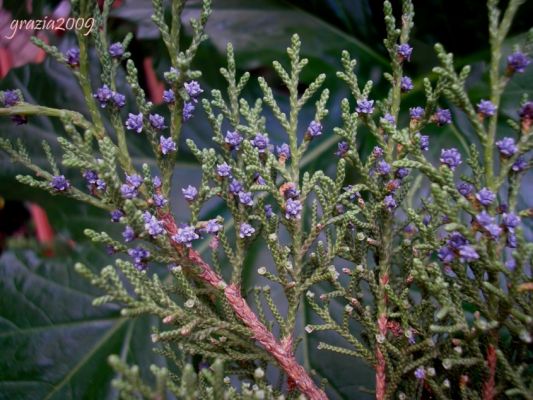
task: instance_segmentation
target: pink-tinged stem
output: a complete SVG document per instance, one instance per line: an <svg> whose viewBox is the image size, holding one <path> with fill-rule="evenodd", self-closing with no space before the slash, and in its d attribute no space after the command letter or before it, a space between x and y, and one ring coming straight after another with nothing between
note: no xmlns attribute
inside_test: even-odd
<svg viewBox="0 0 533 400"><path fill-rule="evenodd" d="M376 385L376 400L384 400L386 392L386 366L384 357L378 345L376 345ZM378 322L378 327L380 335L385 337L387 332L387 318L384 314L379 317Z"/></svg>
<svg viewBox="0 0 533 400"><path fill-rule="evenodd" d="M239 287L233 284L227 285L221 277L201 258L200 254L193 249L189 249L186 254L187 260L193 264L199 271L194 275L207 284L218 289L224 289L224 293L233 310L237 316L252 332L255 339L272 355L279 365L302 394L303 394L310 400L327 400L326 393L315 385L315 384L303 367L299 365L292 351L292 340L290 337L282 339L279 343L272 333L262 324L243 298L240 291ZM160 216L165 225L168 235L171 236L177 232L177 227L174 220L170 214ZM178 251L183 254L183 247L176 244Z"/></svg>
<svg viewBox="0 0 533 400"><path fill-rule="evenodd" d="M495 399L495 378L497 359L496 350L493 345L489 345L487 351L487 364L489 371L489 376L483 387L483 400L491 400Z"/></svg>

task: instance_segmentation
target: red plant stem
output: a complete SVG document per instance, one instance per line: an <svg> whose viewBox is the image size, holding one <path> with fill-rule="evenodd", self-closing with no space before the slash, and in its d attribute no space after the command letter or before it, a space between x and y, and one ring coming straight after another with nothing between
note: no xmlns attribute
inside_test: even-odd
<svg viewBox="0 0 533 400"><path fill-rule="evenodd" d="M497 360L496 349L492 344L488 346L487 353L487 364L489 371L489 378L485 382L483 388L483 400L491 400L495 399L495 377Z"/></svg>
<svg viewBox="0 0 533 400"><path fill-rule="evenodd" d="M384 400L386 393L386 366L384 357L378 344L376 344L376 400ZM387 317L385 314L381 314L378 320L378 325L379 333L384 339L387 332Z"/></svg>
<svg viewBox="0 0 533 400"><path fill-rule="evenodd" d="M272 355L279 365L296 386L300 392L306 396L309 400L327 400L326 393L315 385L315 384L303 367L299 365L292 351L292 339L289 337L285 338L278 342L272 333L262 324L241 295L240 289L236 284L227 285L223 279L201 258L200 254L193 249L188 249L186 256L187 261L199 269L195 275L205 283L217 289L223 289L226 297L233 310L237 316L252 332L255 339ZM169 213L161 216L167 232L170 237L177 232L177 227L173 218ZM183 254L183 246L176 244L175 245L180 254Z"/></svg>

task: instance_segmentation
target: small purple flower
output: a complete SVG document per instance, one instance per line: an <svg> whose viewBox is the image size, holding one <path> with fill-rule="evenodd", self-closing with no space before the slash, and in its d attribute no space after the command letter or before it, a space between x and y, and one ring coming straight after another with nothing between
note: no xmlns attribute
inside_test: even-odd
<svg viewBox="0 0 533 400"><path fill-rule="evenodd" d="M462 161L461 156L457 149L453 148L449 148L451 149L442 149L441 151L440 160L441 164L447 165L452 171L454 171L456 167L460 165Z"/></svg>
<svg viewBox="0 0 533 400"><path fill-rule="evenodd" d="M264 179L258 172L254 173L254 177L253 178L255 183L259 185L266 185L266 181Z"/></svg>
<svg viewBox="0 0 533 400"><path fill-rule="evenodd" d="M114 222L119 222L121 217L124 216L124 213L120 210L117 209L110 212L111 217L111 221Z"/></svg>
<svg viewBox="0 0 533 400"><path fill-rule="evenodd" d="M335 155L340 157L344 157L349 150L349 145L346 141L342 141L338 143L338 150L334 153Z"/></svg>
<svg viewBox="0 0 533 400"><path fill-rule="evenodd" d="M457 185L457 189L461 195L465 196L465 197L469 195L473 192L474 188L473 185L470 184L465 182L462 182Z"/></svg>
<svg viewBox="0 0 533 400"><path fill-rule="evenodd" d="M143 117L142 113L136 114L128 113L128 118L126 122L126 128L129 130L133 130L137 132L137 133L141 133L143 128Z"/></svg>
<svg viewBox="0 0 533 400"><path fill-rule="evenodd" d="M132 174L134 175L126 175L126 182L133 187L137 189L138 188L142 185L143 181L143 178L140 176L136 174Z"/></svg>
<svg viewBox="0 0 533 400"><path fill-rule="evenodd" d="M222 229L222 225L219 223L217 219L210 219L212 220L208 220L204 228L206 233L212 234L216 234Z"/></svg>
<svg viewBox="0 0 533 400"><path fill-rule="evenodd" d="M376 170L379 175L386 175L390 173L391 169L391 167L386 161L382 160L377 163L377 167Z"/></svg>
<svg viewBox="0 0 533 400"><path fill-rule="evenodd" d="M110 100L111 100L113 96L113 92L105 83L101 88L97 89L97 91L93 96L100 104L100 108L105 108Z"/></svg>
<svg viewBox="0 0 533 400"><path fill-rule="evenodd" d="M407 92L413 89L414 87L413 83L410 77L406 76L404 76L401 78L400 87L402 92Z"/></svg>
<svg viewBox="0 0 533 400"><path fill-rule="evenodd" d="M411 107L409 110L410 118L413 120L421 120L424 116L425 112L424 108L420 107L421 106L417 106L415 107Z"/></svg>
<svg viewBox="0 0 533 400"><path fill-rule="evenodd" d="M264 207L265 216L269 219L273 216L273 209L272 205L268 204L267 203Z"/></svg>
<svg viewBox="0 0 533 400"><path fill-rule="evenodd" d="M301 217L302 205L299 200L294 200L290 198L286 201L285 208L285 217L288 219L300 219Z"/></svg>
<svg viewBox="0 0 533 400"><path fill-rule="evenodd" d="M79 66L80 56L80 52L78 48L70 48L66 53L66 61L69 66L73 68Z"/></svg>
<svg viewBox="0 0 533 400"><path fill-rule="evenodd" d="M482 205L487 206L494 202L496 198L496 196L492 191L487 188L482 188L475 196L476 198Z"/></svg>
<svg viewBox="0 0 533 400"><path fill-rule="evenodd" d="M521 107L518 113L519 116L521 120L533 120L533 101L526 101Z"/></svg>
<svg viewBox="0 0 533 400"><path fill-rule="evenodd" d="M429 136L427 135L420 135L418 132L417 135L416 135L419 141L419 146L421 151L425 151L429 150Z"/></svg>
<svg viewBox="0 0 533 400"><path fill-rule="evenodd" d="M406 61L404 60L410 61L413 49L409 44L405 43L403 44L397 45L396 48L397 54L401 61Z"/></svg>
<svg viewBox="0 0 533 400"><path fill-rule="evenodd" d="M137 197L138 193L137 189L134 187L130 185L126 184L122 184L120 188L121 196L125 199L132 199Z"/></svg>
<svg viewBox="0 0 533 400"><path fill-rule="evenodd" d="M265 135L258 133L255 137L251 142L253 146L259 150L259 153L264 153L268 148L269 142L269 138Z"/></svg>
<svg viewBox="0 0 533 400"><path fill-rule="evenodd" d="M177 148L176 149L176 144L172 137L168 137L160 136L160 148L162 155L166 155L171 152L175 152Z"/></svg>
<svg viewBox="0 0 533 400"><path fill-rule="evenodd" d="M3 106L7 108L7 107L11 107L14 106L20 102L19 96L16 90L6 90L3 94Z"/></svg>
<svg viewBox="0 0 533 400"><path fill-rule="evenodd" d="M383 156L384 152L382 148L378 146L375 146L372 151L372 156L375 158L381 158Z"/></svg>
<svg viewBox="0 0 533 400"><path fill-rule="evenodd" d="M360 99L361 100L357 100L357 102L356 111L361 114L365 114L369 115L373 113L374 109L373 104L374 104L374 100Z"/></svg>
<svg viewBox="0 0 533 400"><path fill-rule="evenodd" d="M508 231L507 236L506 243L507 247L512 248L516 248L517 246L517 241L516 234L513 232L515 231Z"/></svg>
<svg viewBox="0 0 533 400"><path fill-rule="evenodd" d="M469 245L464 245L460 247L459 248L459 255L461 260L463 261L470 262L479 259L479 255L473 247Z"/></svg>
<svg viewBox="0 0 533 400"><path fill-rule="evenodd" d="M243 187L242 184L238 180L234 179L230 182L229 187L229 189L230 193L235 194L240 193Z"/></svg>
<svg viewBox="0 0 533 400"><path fill-rule="evenodd" d="M224 138L225 143L229 145L231 150L235 149L238 150L243 140L243 137L236 131L227 131L226 133L225 140Z"/></svg>
<svg viewBox="0 0 533 400"><path fill-rule="evenodd" d="M186 247L191 247L193 241L199 239L199 235L196 232L194 226L186 226L178 228L177 234L172 236L172 240L173 240L177 243L186 245Z"/></svg>
<svg viewBox="0 0 533 400"><path fill-rule="evenodd" d="M255 230L250 224L246 223L242 223L240 226L239 231L239 236L240 238L251 237L255 232Z"/></svg>
<svg viewBox="0 0 533 400"><path fill-rule="evenodd" d="M513 271L516 267L516 261L512 258L505 262L505 266L508 270Z"/></svg>
<svg viewBox="0 0 533 400"><path fill-rule="evenodd" d="M133 258L134 264L135 267L140 270L145 270L147 266L146 263L147 258L150 256L150 252L147 250L141 247L135 247L137 248L130 249L128 250L128 254Z"/></svg>
<svg viewBox="0 0 533 400"><path fill-rule="evenodd" d="M154 176L152 180L153 186L156 189L160 188L162 185L162 184L161 180L159 176Z"/></svg>
<svg viewBox="0 0 533 400"><path fill-rule="evenodd" d="M517 51L507 57L507 67L511 74L512 73L516 72L523 73L526 67L530 64L531 60L523 52Z"/></svg>
<svg viewBox="0 0 533 400"><path fill-rule="evenodd" d="M492 224L489 224L483 227L485 228L485 229L489 234L492 238L492 239L496 240L502 232L502 228L497 224L496 223Z"/></svg>
<svg viewBox="0 0 533 400"><path fill-rule="evenodd" d="M154 194L152 198L155 206L159 208L164 207L168 202L168 201L163 195L159 194Z"/></svg>
<svg viewBox="0 0 533 400"><path fill-rule="evenodd" d="M167 104L171 104L175 102L175 95L172 89L167 89L169 90L164 90L163 95L163 101Z"/></svg>
<svg viewBox="0 0 533 400"><path fill-rule="evenodd" d="M125 95L121 94L117 92L113 92L112 99L112 100L116 107L120 108L124 107L126 103L126 99Z"/></svg>
<svg viewBox="0 0 533 400"><path fill-rule="evenodd" d="M495 113L497 108L496 107L490 100L481 100L477 105L477 111L484 116L487 117L493 116Z"/></svg>
<svg viewBox="0 0 533 400"><path fill-rule="evenodd" d="M420 380L424 380L426 375L426 373L424 367L419 367L415 370L414 374L416 378L416 379Z"/></svg>
<svg viewBox="0 0 533 400"><path fill-rule="evenodd" d="M188 95L196 102L196 97L198 97L203 91L197 81L193 80L189 82L184 84L185 89Z"/></svg>
<svg viewBox="0 0 533 400"><path fill-rule="evenodd" d="M447 124L451 124L452 120L451 114L450 110L446 109L437 108L437 109L433 117L434 120L438 126L442 126Z"/></svg>
<svg viewBox="0 0 533 400"><path fill-rule="evenodd" d="M50 185L54 190L58 192L62 192L68 190L71 186L69 181L66 179L64 175L55 175L57 176L53 176Z"/></svg>
<svg viewBox="0 0 533 400"><path fill-rule="evenodd" d="M516 146L515 141L513 138L509 137L504 137L504 138L500 140L495 143L499 151L501 156L505 158L508 158L512 156L518 151L518 147Z"/></svg>
<svg viewBox="0 0 533 400"><path fill-rule="evenodd" d="M183 107L182 113L183 121L185 122L191 119L195 110L195 105L191 102L186 102Z"/></svg>
<svg viewBox="0 0 533 400"><path fill-rule="evenodd" d="M217 171L217 175L220 177L229 177L233 168L225 162L224 163L217 165L216 169Z"/></svg>
<svg viewBox="0 0 533 400"><path fill-rule="evenodd" d="M455 231L450 234L448 238L447 245L453 249L457 250L462 246L466 245L468 243L467 241L461 233Z"/></svg>
<svg viewBox="0 0 533 400"><path fill-rule="evenodd" d="M153 128L157 130L161 130L165 128L164 122L165 123L164 117L158 114L150 114L149 116L149 120L150 124Z"/></svg>
<svg viewBox="0 0 533 400"><path fill-rule="evenodd" d="M502 222L504 226L508 229L513 229L520 225L521 220L520 217L513 213L503 213L502 216Z"/></svg>
<svg viewBox="0 0 533 400"><path fill-rule="evenodd" d="M145 221L145 225L144 226L146 231L153 237L155 237L163 233L164 231L162 224L162 222L158 220L155 216L151 215L149 212L145 212L143 216Z"/></svg>
<svg viewBox="0 0 533 400"><path fill-rule="evenodd" d="M190 185L186 188L182 188L182 192L184 196L187 201L194 201L198 194L198 191L194 186Z"/></svg>
<svg viewBox="0 0 533 400"><path fill-rule="evenodd" d="M395 117L389 113L386 113L381 119L381 121L386 121L384 122L388 123L392 125L395 125L396 123Z"/></svg>
<svg viewBox="0 0 533 400"><path fill-rule="evenodd" d="M477 215L475 217L477 222L483 227L494 223L495 219L494 217L493 217L485 211L483 211Z"/></svg>
<svg viewBox="0 0 533 400"><path fill-rule="evenodd" d="M239 201L242 205L243 204L247 206L253 206L253 196L251 192L247 192L241 191L238 193Z"/></svg>
<svg viewBox="0 0 533 400"><path fill-rule="evenodd" d="M278 157L281 159L282 159L286 160L290 158L290 146L286 143L284 143L280 145L282 146L277 146L276 148Z"/></svg>
<svg viewBox="0 0 533 400"><path fill-rule="evenodd" d="M395 200L393 196L391 195L386 195L383 201L386 208L390 211L391 211L396 208L397 205Z"/></svg>
<svg viewBox="0 0 533 400"><path fill-rule="evenodd" d="M523 156L519 156L516 160L512 165L511 168L513 172L521 172L525 170L527 166L527 162Z"/></svg>
<svg viewBox="0 0 533 400"><path fill-rule="evenodd" d="M314 138L319 136L322 135L322 130L323 128L320 122L316 121L312 120L314 121L311 121L307 129L307 134L308 132L309 137Z"/></svg>
<svg viewBox="0 0 533 400"><path fill-rule="evenodd" d="M104 180L100 179L97 179L96 184L96 189L100 191L105 191L107 186Z"/></svg>
<svg viewBox="0 0 533 400"><path fill-rule="evenodd" d="M128 225L127 225L122 233L122 237L123 237L125 242L129 242L133 241L135 237L135 233L132 227Z"/></svg>
<svg viewBox="0 0 533 400"><path fill-rule="evenodd" d="M455 258L455 255L454 250L447 246L443 246L438 250L437 255L438 257L443 263L448 264L452 262Z"/></svg>
<svg viewBox="0 0 533 400"><path fill-rule="evenodd" d="M108 51L112 58L117 58L117 59L122 57L124 53L124 48L121 42L116 42L112 44L109 47Z"/></svg>
<svg viewBox="0 0 533 400"><path fill-rule="evenodd" d="M96 171L92 170L88 170L83 173L83 177L87 182L90 185L96 185L96 181L98 180L98 175Z"/></svg>
<svg viewBox="0 0 533 400"><path fill-rule="evenodd" d="M407 168L401 167L395 171L395 177L399 179L403 179L409 175L410 174L410 170Z"/></svg>

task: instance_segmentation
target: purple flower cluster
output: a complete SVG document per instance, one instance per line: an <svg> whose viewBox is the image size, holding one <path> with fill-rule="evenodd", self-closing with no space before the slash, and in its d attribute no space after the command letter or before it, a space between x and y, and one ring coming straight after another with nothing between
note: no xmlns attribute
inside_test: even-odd
<svg viewBox="0 0 533 400"><path fill-rule="evenodd" d="M105 191L106 187L106 185L105 181L99 178L97 172L93 170L88 170L83 173L83 178L87 181L88 187L91 191L95 189L101 191Z"/></svg>
<svg viewBox="0 0 533 400"><path fill-rule="evenodd" d="M129 130L133 130L137 132L137 133L141 133L143 128L143 117L142 113L136 114L128 113L128 118L126 122L126 128Z"/></svg>
<svg viewBox="0 0 533 400"><path fill-rule="evenodd" d="M177 149L176 144L172 137L168 137L160 136L160 148L161 152L163 155L167 155L168 153L175 152Z"/></svg>
<svg viewBox="0 0 533 400"><path fill-rule="evenodd" d="M396 123L395 117L389 113L386 113L381 119L382 123L388 123L392 125L395 125Z"/></svg>
<svg viewBox="0 0 533 400"><path fill-rule="evenodd" d="M58 192L62 192L68 190L71 186L69 181L66 179L64 175L55 175L57 176L53 176L50 182L50 186L52 187L54 191Z"/></svg>
<svg viewBox="0 0 533 400"><path fill-rule="evenodd" d="M185 226L179 227L176 234L172 236L172 240L177 243L186 245L187 247L191 247L193 241L199 239L199 235L196 232L195 228L193 226L189 226Z"/></svg>
<svg viewBox="0 0 533 400"><path fill-rule="evenodd" d="M502 232L502 228L496 223L495 217L492 216L485 211L483 211L475 217L476 222L489 234L492 239L496 240Z"/></svg>
<svg viewBox="0 0 533 400"><path fill-rule="evenodd" d="M117 209L110 212L111 220L113 222L119 222L121 217L125 216L124 215L124 213L120 210Z"/></svg>
<svg viewBox="0 0 533 400"><path fill-rule="evenodd" d="M255 232L255 230L250 224L246 223L242 223L239 228L239 236L240 238L251 237Z"/></svg>
<svg viewBox="0 0 533 400"><path fill-rule="evenodd" d="M458 151L458 150L454 148L449 148L451 149L442 149L441 151L440 160L441 164L447 165L452 171L454 171L456 167L460 165L462 162L461 155Z"/></svg>
<svg viewBox="0 0 533 400"><path fill-rule="evenodd" d="M149 120L150 124L153 128L157 130L161 130L165 128L165 122L164 117L158 114L150 114L149 116Z"/></svg>
<svg viewBox="0 0 533 400"><path fill-rule="evenodd" d="M422 119L425 113L425 109L419 106L415 106L417 107L411 107L409 110L410 118L413 120L417 120L417 121Z"/></svg>
<svg viewBox="0 0 533 400"><path fill-rule="evenodd" d="M507 57L507 67L510 73L518 72L523 73L525 69L532 61L523 53L518 51Z"/></svg>
<svg viewBox="0 0 533 400"><path fill-rule="evenodd" d="M175 101L175 95L173 89L163 90L163 98L162 96L163 101L167 104L173 104Z"/></svg>
<svg viewBox="0 0 533 400"><path fill-rule="evenodd" d="M312 121L311 121L307 129L307 133L308 137L313 138L317 137L321 135L322 135L322 130L323 128L320 122L314 120Z"/></svg>
<svg viewBox="0 0 533 400"><path fill-rule="evenodd" d="M123 45L119 42L115 42L109 46L109 47L108 51L112 58L120 59L123 55L125 50L124 49Z"/></svg>
<svg viewBox="0 0 533 400"><path fill-rule="evenodd" d="M496 198L496 196L492 191L485 187L480 190L480 191L476 193L475 197L479 202L481 204L484 206L488 206L493 203Z"/></svg>
<svg viewBox="0 0 533 400"><path fill-rule="evenodd" d="M477 109L478 113L485 117L489 117L493 116L496 112L496 106L489 100L481 100L477 105Z"/></svg>
<svg viewBox="0 0 533 400"><path fill-rule="evenodd" d="M130 242L134 240L135 238L135 233L132 227L128 225L127 225L122 233L122 236L125 242Z"/></svg>
<svg viewBox="0 0 533 400"><path fill-rule="evenodd" d="M285 217L288 219L299 219L301 218L302 206L301 201L297 199L295 200L291 198L290 198L286 201L285 208Z"/></svg>
<svg viewBox="0 0 533 400"><path fill-rule="evenodd" d="M129 248L128 253L132 258L134 262L134 266L138 269L141 270L145 270L147 266L146 262L147 260L150 256L150 252L147 250L141 247L135 247L137 248L130 249Z"/></svg>
<svg viewBox="0 0 533 400"><path fill-rule="evenodd" d="M239 150L240 144L242 143L243 139L242 135L241 135L236 131L227 131L224 140L231 150Z"/></svg>
<svg viewBox="0 0 533 400"><path fill-rule="evenodd" d="M396 50L397 54L401 61L410 61L413 49L409 44L406 43L402 43L404 44L396 45Z"/></svg>
<svg viewBox="0 0 533 400"><path fill-rule="evenodd" d="M185 122L191 119L195 110L195 105L191 102L187 102L183 105L182 116L184 122Z"/></svg>
<svg viewBox="0 0 533 400"><path fill-rule="evenodd" d="M156 207L160 208L165 206L168 202L168 200L161 194L154 194L152 197L153 202Z"/></svg>
<svg viewBox="0 0 533 400"><path fill-rule="evenodd" d="M510 137L504 137L504 138L500 140L495 143L497 148L498 148L500 155L505 158L508 158L512 156L518 151L518 147L517 146L514 139Z"/></svg>
<svg viewBox="0 0 533 400"><path fill-rule="evenodd" d="M242 191L238 192L238 194L239 202L244 205L249 206L253 206L253 196L251 192L247 192Z"/></svg>
<svg viewBox="0 0 533 400"><path fill-rule="evenodd" d="M383 201L384 206L390 211L393 211L396 207L397 205L395 200L393 196L391 195L386 195Z"/></svg>
<svg viewBox="0 0 533 400"><path fill-rule="evenodd" d="M189 82L184 84L185 89L190 98L195 102L197 102L197 98L203 91L197 81L193 80Z"/></svg>
<svg viewBox="0 0 533 400"><path fill-rule="evenodd" d="M160 235L164 232L163 226L161 221L160 221L154 216L148 212L143 213L144 224L145 223L144 227L147 232L153 237Z"/></svg>
<svg viewBox="0 0 533 400"><path fill-rule="evenodd" d="M462 182L457 185L457 189L462 196L466 197L470 195L474 190L473 184L472 186L471 184L464 182Z"/></svg>
<svg viewBox="0 0 533 400"><path fill-rule="evenodd" d="M356 111L361 114L369 115L373 113L374 109L374 100L360 99L361 100L357 100L357 102Z"/></svg>
<svg viewBox="0 0 533 400"><path fill-rule="evenodd" d="M429 136L427 135L422 135L419 133L416 134L416 135L418 139L419 143L420 150L424 151L428 151L429 149Z"/></svg>
<svg viewBox="0 0 533 400"><path fill-rule="evenodd" d="M290 146L286 143L284 143L280 145L282 146L276 146L276 148L277 154L280 159L287 160L290 158Z"/></svg>
<svg viewBox="0 0 533 400"><path fill-rule="evenodd" d="M125 96L117 92L112 91L108 86L104 84L101 88L97 89L96 93L93 94L93 96L99 103L101 108L106 108L108 104L112 104L119 108L124 107L126 101Z"/></svg>
<svg viewBox="0 0 533 400"><path fill-rule="evenodd" d="M519 156L513 164L512 163L511 170L516 173L524 171L527 167L527 163L526 159L522 156Z"/></svg>
<svg viewBox="0 0 533 400"><path fill-rule="evenodd" d="M391 170L391 166L386 161L382 160L383 161L379 161L377 164L376 170L379 175L385 175L389 174Z"/></svg>
<svg viewBox="0 0 533 400"><path fill-rule="evenodd" d="M342 141L338 143L338 148L337 150L334 154L339 157L344 157L349 150L349 145L346 141Z"/></svg>
<svg viewBox="0 0 533 400"><path fill-rule="evenodd" d="M10 107L14 106L20 102L20 99L18 94L17 91L13 90L5 90L3 94L3 106L7 108L8 107Z"/></svg>
<svg viewBox="0 0 533 400"><path fill-rule="evenodd" d="M442 126L447 124L451 124L452 120L451 114L450 110L446 109L437 108L437 109L433 117L433 119L438 126Z"/></svg>
<svg viewBox="0 0 533 400"><path fill-rule="evenodd" d="M143 184L143 178L138 175L126 175L126 183L122 185L120 189L122 197L126 199L132 199L138 196L138 188Z"/></svg>
<svg viewBox="0 0 533 400"><path fill-rule="evenodd" d="M70 48L66 53L66 61L68 65L72 68L78 67L79 66L80 58L80 52L78 48Z"/></svg>
<svg viewBox="0 0 533 400"><path fill-rule="evenodd" d="M211 234L216 234L220 231L222 230L222 226L218 221L217 219L212 219L207 221L205 226L203 229L206 233Z"/></svg>
<svg viewBox="0 0 533 400"><path fill-rule="evenodd" d="M198 194L198 190L194 186L190 185L185 188L182 188L182 192L184 196L184 198L188 201L194 201Z"/></svg>
<svg viewBox="0 0 533 400"><path fill-rule="evenodd" d="M407 76L403 76L401 79L400 86L402 92L407 92L413 89L414 87L413 83L411 78Z"/></svg>
<svg viewBox="0 0 533 400"><path fill-rule="evenodd" d="M378 146L375 146L372 151L372 156L377 159L377 158L381 158L383 156L384 152L382 148Z"/></svg>
<svg viewBox="0 0 533 400"><path fill-rule="evenodd" d="M457 232L453 232L449 235L445 246L439 249L438 254L439 259L445 263L448 264L458 258L462 261L467 262L471 262L479 259L479 256L475 249L471 246L464 236Z"/></svg>
<svg viewBox="0 0 533 400"><path fill-rule="evenodd" d="M241 182L236 179L232 179L232 180L229 185L229 190L231 194L235 195L239 193L242 189L243 187L241 183Z"/></svg>
<svg viewBox="0 0 533 400"><path fill-rule="evenodd" d="M218 177L227 177L231 176L231 172L232 170L231 166L224 162L224 163L217 165L216 169Z"/></svg>
<svg viewBox="0 0 533 400"><path fill-rule="evenodd" d="M262 133L258 133L251 142L253 146L259 150L259 153L264 153L269 147L269 138L265 135L260 134Z"/></svg>

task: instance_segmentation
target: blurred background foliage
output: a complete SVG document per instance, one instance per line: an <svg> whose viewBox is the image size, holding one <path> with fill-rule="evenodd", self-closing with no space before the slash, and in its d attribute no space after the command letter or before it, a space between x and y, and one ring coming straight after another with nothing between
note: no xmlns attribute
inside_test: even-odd
<svg viewBox="0 0 533 400"><path fill-rule="evenodd" d="M24 170L0 155L0 285L0 399L113 399L118 397L110 384L114 372L105 364L108 354L117 354L129 363L136 363L146 370L151 362L161 365L166 361L155 353L149 339L150 327L159 322L151 319L126 320L120 316L119 307L92 307L91 300L96 291L73 272L73 264L80 260L98 270L112 261L103 248L96 248L82 235L85 227L118 233L106 214L85 205L30 189L16 182L14 176ZM311 60L302 77L302 90L318 73L327 73L326 85L333 93L329 103L330 114L325 122L325 136L313 143L304 160L305 169L330 171L338 140L332 133L332 128L340 124L340 100L349 94L334 74L340 67L340 52L346 48L358 61L357 72L361 81L372 79L376 83L371 98L381 98L389 88L381 75L389 68L382 40L385 35L381 0L214 0L212 17L206 28L211 39L202 45L194 66L205 73L200 80L206 94L213 88L224 89L223 79L217 71L225 62L224 50L227 42L233 42L240 71L248 70L255 76L263 75L276 90L281 103L287 107L287 94L270 66L274 58L286 63L285 52L291 33L299 33L303 43L302 54ZM400 123L407 121L407 107L423 104L422 76L428 75L437 61L432 46L438 41L455 54L457 65L472 64L473 70L469 83L475 102L488 94L487 77L488 40L485 1L427 0L415 2L414 55L405 72L414 78L415 89L405 96ZM110 23L111 38L118 40L131 30L136 36L129 49L140 70L140 82L154 94L162 85L154 81L153 71L162 82L162 74L170 68L168 57L150 20L152 8L149 0L117 0ZM51 59L11 69L0 83L0 89L19 88L30 103L86 112L81 91L67 70ZM309 336L301 345L299 357L320 377L328 380L327 390L331 399L372 398L373 376L369 367L337 354L316 352L316 345L328 332ZM40 145L42 139L48 140L57 152L55 136L62 133L57 121L34 117L25 126L14 126L8 119L0 120L0 135L24 140L35 162L45 162ZM465 144L476 140L469 125L456 109L454 113L454 125L423 132L431 136L433 157L443 145L453 145L466 154ZM178 220L186 220L188 212L179 188L199 182L200 169L182 142L179 168L175 176L173 207ZM19 0L3 1L3 13L17 19L40 18L60 9L65 3L43 0L30 2L31 6ZM521 94L525 92L533 98L533 75L530 67L523 75L513 78L500 110L507 117L516 119ZM200 147L210 146L210 126L199 109L194 118L186 124L183 139L193 138ZM255 274L257 267L270 262L268 254L259 246L253 246L247 255L246 291L263 282ZM533 1L528 1L522 8L512 29L508 49L529 27L533 13ZM30 203L39 204L46 212L54 235L40 241L36 235L42 222L25 208ZM136 164L150 163L151 155L140 136L131 135L130 148ZM59 35L48 32L48 39L64 51L76 44L72 32ZM268 132L275 143L283 142L283 133L274 118L268 118ZM360 151L366 155L375 144L363 131L359 135ZM261 95L257 83L253 79L243 96L253 99ZM219 205L210 203L205 211L206 217L225 213ZM191 1L183 16L187 18L198 13L199 1ZM314 115L312 107L302 111L302 124L307 125ZM302 307L301 326L313 321L312 313ZM63 171L75 184L84 185L78 172ZM94 85L98 84L98 67L95 62L92 72ZM533 192L530 175L522 194ZM400 1L391 1L397 10L401 10ZM507 128L503 122L499 134L503 136ZM123 76L119 76L119 88L124 86ZM165 115L164 107L159 105L157 111ZM0 47L10 45L3 38ZM334 343L336 338L328 338L325 342Z"/></svg>

